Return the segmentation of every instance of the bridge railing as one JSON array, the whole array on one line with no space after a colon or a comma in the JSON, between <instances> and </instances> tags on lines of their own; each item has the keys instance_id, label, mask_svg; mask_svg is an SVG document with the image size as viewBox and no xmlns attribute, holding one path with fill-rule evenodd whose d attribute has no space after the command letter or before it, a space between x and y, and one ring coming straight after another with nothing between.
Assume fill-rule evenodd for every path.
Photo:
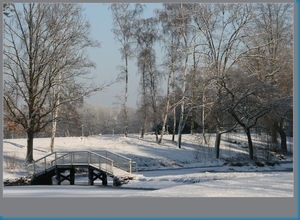
<instances>
[{"instance_id":1,"label":"bridge railing","mask_svg":"<svg viewBox=\"0 0 300 220\"><path fill-rule=\"evenodd\" d=\"M113 175L113 168L115 167L130 173L137 173L138 168L136 162L132 161L131 159L118 154L107 151L98 151L94 152L88 151L61 152L55 152L47 155L35 161L27 166L28 174L31 175L46 171L54 166L59 165L84 165L88 164L107 172Z\"/></svg>"},{"instance_id":2,"label":"bridge railing","mask_svg":"<svg viewBox=\"0 0 300 220\"><path fill-rule=\"evenodd\" d=\"M74 151L76 152L72 152L68 153L56 158L57 159L53 161L54 165L84 165L88 164L107 172L113 174L113 171L114 161L110 159L96 153L88 151Z\"/></svg>"},{"instance_id":3,"label":"bridge railing","mask_svg":"<svg viewBox=\"0 0 300 220\"><path fill-rule=\"evenodd\" d=\"M120 169L124 170L130 173L137 173L138 169L137 167L137 163L133 161L129 158L116 153L113 153L109 151L105 150L101 150L97 151L92 151L94 152L104 156L107 158L112 159L114 162L114 167L116 167Z\"/></svg>"},{"instance_id":4,"label":"bridge railing","mask_svg":"<svg viewBox=\"0 0 300 220\"><path fill-rule=\"evenodd\" d=\"M55 153L51 153L35 161L31 164L30 163L27 167L28 174L31 175L45 171L46 171L52 167L53 167L53 160L54 162L58 155L58 154L60 155L64 153L60 153L54 152Z\"/></svg>"}]
</instances>

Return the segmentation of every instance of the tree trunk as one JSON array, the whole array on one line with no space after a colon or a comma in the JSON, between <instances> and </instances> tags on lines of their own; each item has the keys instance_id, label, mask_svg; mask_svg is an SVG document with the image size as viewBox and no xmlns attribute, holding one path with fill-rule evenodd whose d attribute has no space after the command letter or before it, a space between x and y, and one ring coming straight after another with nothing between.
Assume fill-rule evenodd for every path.
<instances>
[{"instance_id":1,"label":"tree trunk","mask_svg":"<svg viewBox=\"0 0 300 220\"><path fill-rule=\"evenodd\" d=\"M60 72L59 76L57 88L54 88L54 98L56 94L57 95L56 102L56 106L54 110L53 116L52 129L51 139L50 148L50 152L53 153L54 151L54 140L56 135L57 125L57 119L59 111L60 98L60 94L61 86L60 88L61 78L61 74Z\"/></svg>"},{"instance_id":2,"label":"tree trunk","mask_svg":"<svg viewBox=\"0 0 300 220\"><path fill-rule=\"evenodd\" d=\"M174 107L173 114L173 125L172 138L173 143L175 141L176 129L176 110Z\"/></svg>"},{"instance_id":3,"label":"tree trunk","mask_svg":"<svg viewBox=\"0 0 300 220\"><path fill-rule=\"evenodd\" d=\"M140 138L144 138L145 131L144 124L141 128L141 134Z\"/></svg>"},{"instance_id":4,"label":"tree trunk","mask_svg":"<svg viewBox=\"0 0 300 220\"><path fill-rule=\"evenodd\" d=\"M274 122L272 127L271 130L271 142L274 144L278 144L277 137L277 132L279 128L278 127L277 121L275 122Z\"/></svg>"},{"instance_id":5,"label":"tree trunk","mask_svg":"<svg viewBox=\"0 0 300 220\"><path fill-rule=\"evenodd\" d=\"M65 135L66 137L70 137L70 131L69 126L67 126Z\"/></svg>"},{"instance_id":6,"label":"tree trunk","mask_svg":"<svg viewBox=\"0 0 300 220\"><path fill-rule=\"evenodd\" d=\"M173 124L172 135L172 139L173 143L175 141L176 129L176 107L174 107L173 112ZM173 96L173 103L175 103L175 93ZM173 86L173 93L174 91L174 84Z\"/></svg>"},{"instance_id":7,"label":"tree trunk","mask_svg":"<svg viewBox=\"0 0 300 220\"><path fill-rule=\"evenodd\" d=\"M159 139L158 143L161 143L162 141L165 130L165 128L167 120L168 112L167 113L169 104L167 104L167 110L165 114L162 128L161 133L160 139Z\"/></svg>"},{"instance_id":8,"label":"tree trunk","mask_svg":"<svg viewBox=\"0 0 300 220\"><path fill-rule=\"evenodd\" d=\"M250 130L250 128L245 128L245 133L246 131L248 141L249 149L249 156L250 160L253 160L254 156L254 153L252 140Z\"/></svg>"},{"instance_id":9,"label":"tree trunk","mask_svg":"<svg viewBox=\"0 0 300 220\"><path fill-rule=\"evenodd\" d=\"M156 142L158 142L158 132L157 127L155 130Z\"/></svg>"},{"instance_id":10,"label":"tree trunk","mask_svg":"<svg viewBox=\"0 0 300 220\"><path fill-rule=\"evenodd\" d=\"M126 74L125 79L125 93L124 106L125 122L125 127L124 136L127 137L128 135L128 114L127 107L128 91L128 59L126 55L125 60L126 65L125 70Z\"/></svg>"},{"instance_id":11,"label":"tree trunk","mask_svg":"<svg viewBox=\"0 0 300 220\"><path fill-rule=\"evenodd\" d=\"M273 128L275 135L277 137L277 132L279 133L281 140L281 150L286 151L287 151L286 134L284 130L283 123L283 119L281 119L278 125L278 122L276 122L274 123ZM275 139L277 140L277 138ZM273 140L273 137L272 138Z\"/></svg>"},{"instance_id":12,"label":"tree trunk","mask_svg":"<svg viewBox=\"0 0 300 220\"><path fill-rule=\"evenodd\" d=\"M181 132L178 132L178 148L181 148L181 140L182 136Z\"/></svg>"},{"instance_id":13,"label":"tree trunk","mask_svg":"<svg viewBox=\"0 0 300 220\"><path fill-rule=\"evenodd\" d=\"M184 101L182 101L181 108L180 118L178 128L178 148L181 148L181 139L183 127L184 121Z\"/></svg>"},{"instance_id":14,"label":"tree trunk","mask_svg":"<svg viewBox=\"0 0 300 220\"><path fill-rule=\"evenodd\" d=\"M27 163L25 164L29 164L33 162L33 146L34 132L29 129L27 133L27 152L25 161Z\"/></svg>"},{"instance_id":15,"label":"tree trunk","mask_svg":"<svg viewBox=\"0 0 300 220\"><path fill-rule=\"evenodd\" d=\"M143 116L142 118L143 122L142 120L141 134L141 138L145 138L144 137L146 130L146 126L148 118L147 115L147 98L146 85L145 72L143 69L142 76L142 80L143 94L143 98L142 111L144 115Z\"/></svg>"},{"instance_id":16,"label":"tree trunk","mask_svg":"<svg viewBox=\"0 0 300 220\"><path fill-rule=\"evenodd\" d=\"M281 150L286 151L287 151L287 150L286 135L284 131L285 130L281 130L277 131L279 132L281 139Z\"/></svg>"},{"instance_id":17,"label":"tree trunk","mask_svg":"<svg viewBox=\"0 0 300 220\"><path fill-rule=\"evenodd\" d=\"M205 113L204 102L205 96L204 98L204 93L203 91L202 98L202 103L203 107L202 108L202 133L204 140L205 144L207 144L207 142L205 134Z\"/></svg>"},{"instance_id":18,"label":"tree trunk","mask_svg":"<svg viewBox=\"0 0 300 220\"><path fill-rule=\"evenodd\" d=\"M183 129L185 123L184 121L185 107L186 83L187 72L188 64L188 56L187 56L185 61L185 65L183 77L183 81L182 96L181 109L179 122L178 131L178 147L181 148L181 137Z\"/></svg>"},{"instance_id":19,"label":"tree trunk","mask_svg":"<svg viewBox=\"0 0 300 220\"><path fill-rule=\"evenodd\" d=\"M197 67L198 64L196 60L196 53L195 51L196 47L194 47L193 56L193 67L192 84L192 94L191 101L192 106L194 106L195 98L196 77ZM191 131L190 129L191 135L194 135L195 131L195 111L193 108L191 111ZM194 41L194 42L196 46L195 38Z\"/></svg>"},{"instance_id":20,"label":"tree trunk","mask_svg":"<svg viewBox=\"0 0 300 220\"><path fill-rule=\"evenodd\" d=\"M159 143L163 142L162 141L165 130L165 128L167 121L169 111L170 97L170 92L171 78L173 74L173 70L171 70L168 77L167 88L167 97L165 113L163 123L161 134L161 136L158 142Z\"/></svg>"},{"instance_id":21,"label":"tree trunk","mask_svg":"<svg viewBox=\"0 0 300 220\"><path fill-rule=\"evenodd\" d=\"M56 134L57 124L57 120L56 120L58 116L59 107L57 106L54 111L54 113L52 125L51 143L50 144L50 152L53 153L54 151L54 141Z\"/></svg>"},{"instance_id":22,"label":"tree trunk","mask_svg":"<svg viewBox=\"0 0 300 220\"><path fill-rule=\"evenodd\" d=\"M50 152L53 153L54 151L54 141L56 133L56 130L57 124L56 120L52 122L52 132L51 137L50 148Z\"/></svg>"},{"instance_id":23,"label":"tree trunk","mask_svg":"<svg viewBox=\"0 0 300 220\"><path fill-rule=\"evenodd\" d=\"M285 151L286 153L287 149L287 145L286 134L283 127L283 121L281 121L280 124L278 131L279 135L280 133L281 141L281 150Z\"/></svg>"},{"instance_id":24,"label":"tree trunk","mask_svg":"<svg viewBox=\"0 0 300 220\"><path fill-rule=\"evenodd\" d=\"M218 160L219 156L220 145L221 139L221 132L220 134L217 130L215 144L215 156Z\"/></svg>"}]
</instances>

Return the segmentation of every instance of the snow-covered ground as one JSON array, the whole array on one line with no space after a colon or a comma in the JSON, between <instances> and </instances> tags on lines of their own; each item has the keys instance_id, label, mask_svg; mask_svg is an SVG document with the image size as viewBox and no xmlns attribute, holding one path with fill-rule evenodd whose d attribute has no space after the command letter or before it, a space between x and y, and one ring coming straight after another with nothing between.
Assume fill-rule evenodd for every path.
<instances>
[{"instance_id":1,"label":"snow-covered ground","mask_svg":"<svg viewBox=\"0 0 300 220\"><path fill-rule=\"evenodd\" d=\"M271 149L264 140L266 136L254 135L253 140L255 147L255 157L266 165L258 166L248 159L247 137L243 134L236 133L228 135L224 135L221 144L220 158L215 160L213 144L214 140L214 135L207 136L209 144L204 144L201 135L183 135L182 148L178 148L175 142L171 142L171 135L166 135L162 144L155 143L155 136L147 135L144 139L140 139L138 135L131 135L124 137L120 135L108 136L80 137L63 137L55 139L54 151L66 151L89 150L93 151L106 150L126 156L137 162L139 171L136 179L119 187L113 187L111 178L106 186L102 186L100 181L95 181L95 186L87 186L87 174L81 174L75 177L75 185L71 186L64 182L60 185L42 186L11 186L3 187L3 197L10 197L119 197L294 197L294 176L292 171L293 165L293 139L288 137L288 149L289 153L283 154L269 150L261 150L264 148ZM4 139L3 144L3 180L16 178L22 176L27 176L27 172L24 166L23 161L26 154L26 139ZM50 138L35 138L34 143L34 160L49 154ZM266 161L277 162L274 166L267 165Z\"/></svg>"}]
</instances>

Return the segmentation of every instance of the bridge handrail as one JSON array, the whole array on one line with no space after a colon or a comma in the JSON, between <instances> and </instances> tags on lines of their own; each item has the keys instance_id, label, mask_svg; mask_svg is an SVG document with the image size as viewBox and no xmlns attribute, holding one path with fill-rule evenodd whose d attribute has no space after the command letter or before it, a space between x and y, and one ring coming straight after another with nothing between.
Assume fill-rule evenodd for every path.
<instances>
[{"instance_id":1,"label":"bridge handrail","mask_svg":"<svg viewBox=\"0 0 300 220\"><path fill-rule=\"evenodd\" d=\"M28 173L31 174L36 174L38 167L42 169L39 171L46 171L47 169L59 164L60 166L62 160L64 165L65 158L71 165L80 163L84 163L95 166L100 169L104 169L105 168L106 172L113 174L113 167L117 167L130 173L134 170L137 172L137 166L136 162L132 161L131 159L121 155L104 150L106 157L96 152L88 151L66 151L64 152L54 152L44 156L44 157L40 158L27 166ZM112 159L107 156L115 155L117 158L117 163ZM120 163L119 159L125 161L124 163ZM31 170L33 166L33 171L30 173L30 168ZM80 158L76 160L79 154ZM102 166L100 165L102 161ZM87 154L86 156L83 154ZM104 165L105 167L103 167L103 163Z\"/></svg>"},{"instance_id":2,"label":"bridge handrail","mask_svg":"<svg viewBox=\"0 0 300 220\"><path fill-rule=\"evenodd\" d=\"M100 152L102 152L98 154L102 154L102 153L108 158L112 158L112 156L115 156L116 158L116 160L114 160L114 166L123 169L128 171L126 172L132 173L133 171L133 164L134 162L129 158L122 155L105 150L101 150L99 151L95 151L96 153ZM137 168L135 170L137 173Z\"/></svg>"},{"instance_id":3,"label":"bridge handrail","mask_svg":"<svg viewBox=\"0 0 300 220\"><path fill-rule=\"evenodd\" d=\"M60 159L64 157L65 156L70 155L68 154L81 153L90 153L100 157L104 159L109 160L112 162L114 161L109 158L103 156L94 152L90 151L72 151L70 152L55 152L58 153L64 153L64 155L60 156L50 162L53 162L51 163L55 162L55 161Z\"/></svg>"},{"instance_id":4,"label":"bridge handrail","mask_svg":"<svg viewBox=\"0 0 300 220\"><path fill-rule=\"evenodd\" d=\"M111 154L115 155L126 160L130 161L131 159L122 155L108 151L107 150L105 151Z\"/></svg>"},{"instance_id":5,"label":"bridge handrail","mask_svg":"<svg viewBox=\"0 0 300 220\"><path fill-rule=\"evenodd\" d=\"M35 161L33 161L33 163L27 165L27 170L29 174L35 174L36 172L36 164L40 161L44 160L44 168L46 171L47 167L47 158L51 156L57 154L54 152L49 154L48 154L43 157L42 157ZM30 167L33 167L33 173L30 173Z\"/></svg>"},{"instance_id":6,"label":"bridge handrail","mask_svg":"<svg viewBox=\"0 0 300 220\"><path fill-rule=\"evenodd\" d=\"M92 165L100 169L105 169L105 171L110 173L113 174L113 160L110 159L103 156L90 151L72 151L74 152L69 152L57 158L53 161L52 160L52 164L56 165L71 164L69 165L80 164L85 164ZM81 156L80 159L76 159L77 157L75 156ZM96 163L95 161L93 157L93 156L96 157ZM101 162L105 164L104 167L101 164ZM83 156L84 158L81 157Z\"/></svg>"}]
</instances>

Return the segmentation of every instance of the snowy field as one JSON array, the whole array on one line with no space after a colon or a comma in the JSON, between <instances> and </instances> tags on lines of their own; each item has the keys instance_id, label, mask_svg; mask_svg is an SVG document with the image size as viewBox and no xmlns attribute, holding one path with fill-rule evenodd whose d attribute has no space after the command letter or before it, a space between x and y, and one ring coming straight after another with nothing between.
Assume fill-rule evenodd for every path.
<instances>
[{"instance_id":1,"label":"snowy field","mask_svg":"<svg viewBox=\"0 0 300 220\"><path fill-rule=\"evenodd\" d=\"M75 185L71 186L65 180L62 185L40 186L9 186L3 187L3 197L10 197L294 197L293 156L293 139L288 137L288 153L282 154L271 150L270 146L265 141L262 135L254 135L253 140L255 147L255 157L264 164L263 168L248 160L248 152L246 135L236 133L228 135L224 135L221 143L220 158L215 160L213 153L214 135L208 137L209 144L204 144L201 135L183 135L182 148L178 148L175 142L171 142L171 135L166 135L162 144L155 143L155 136L147 135L144 139L140 139L138 135L130 135L126 138L120 135L109 136L79 137L63 137L55 139L54 151L105 150L123 155L130 158L138 164L138 173L137 178L119 187L112 187L112 179L108 178L108 186L102 186L100 180L96 181L94 186L87 186L87 174L78 174L75 178ZM3 144L3 180L15 178L28 175L23 163L26 152L26 139L4 139ZM34 143L34 160L49 154L50 138L35 138ZM268 165L267 161L274 165Z\"/></svg>"}]
</instances>

